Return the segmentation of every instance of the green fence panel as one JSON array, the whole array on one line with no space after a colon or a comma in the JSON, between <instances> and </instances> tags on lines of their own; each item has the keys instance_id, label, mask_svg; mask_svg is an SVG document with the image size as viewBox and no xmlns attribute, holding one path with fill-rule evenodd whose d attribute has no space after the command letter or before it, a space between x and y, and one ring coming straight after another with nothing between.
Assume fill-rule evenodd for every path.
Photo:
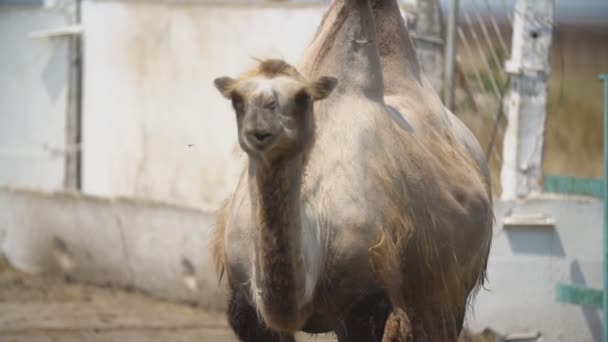
<instances>
[{"instance_id":1,"label":"green fence panel","mask_svg":"<svg viewBox=\"0 0 608 342\"><path fill-rule=\"evenodd\" d=\"M604 198L603 183L602 179L585 178L553 175L544 175L544 191L550 193L554 193L576 195L589 196L602 199Z\"/></svg>"}]
</instances>

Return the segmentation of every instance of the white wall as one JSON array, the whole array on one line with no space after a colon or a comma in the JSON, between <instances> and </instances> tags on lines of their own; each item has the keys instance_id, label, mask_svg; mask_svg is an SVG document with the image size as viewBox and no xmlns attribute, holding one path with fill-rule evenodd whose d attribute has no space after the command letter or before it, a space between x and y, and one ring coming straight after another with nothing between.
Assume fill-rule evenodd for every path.
<instances>
[{"instance_id":1,"label":"white wall","mask_svg":"<svg viewBox=\"0 0 608 342\"><path fill-rule=\"evenodd\" d=\"M237 149L234 115L227 100L223 99L213 86L213 78L225 75L236 75L254 64L250 57L283 57L294 64L318 25L323 11L323 6L220 6L181 4L101 2L85 1L82 7L82 20L85 30L84 55L83 144L83 191L99 195L125 195L161 199L179 203L215 207L233 188L239 169L233 152Z\"/></svg>"},{"instance_id":2,"label":"white wall","mask_svg":"<svg viewBox=\"0 0 608 342\"><path fill-rule=\"evenodd\" d=\"M66 138L65 130L67 122L68 71L68 42L64 39L29 39L28 35L33 31L63 26L68 24L68 16L60 11L43 9L38 6L1 6L0 12L0 185L6 184L37 187L44 189L58 189L63 187L65 174L65 155L59 151L65 150Z\"/></svg>"},{"instance_id":3,"label":"white wall","mask_svg":"<svg viewBox=\"0 0 608 342\"><path fill-rule=\"evenodd\" d=\"M496 220L492 248L488 268L488 291L481 290L468 322L476 331L490 326L501 333L542 332L542 341L602 341L602 311L585 307L557 302L555 288L558 282L602 289L602 252L603 202L595 199L556 197L547 197L525 201L499 201L495 207ZM525 217L542 215L552 218L556 223L554 228L513 227L503 228L504 217Z\"/></svg>"}]
</instances>

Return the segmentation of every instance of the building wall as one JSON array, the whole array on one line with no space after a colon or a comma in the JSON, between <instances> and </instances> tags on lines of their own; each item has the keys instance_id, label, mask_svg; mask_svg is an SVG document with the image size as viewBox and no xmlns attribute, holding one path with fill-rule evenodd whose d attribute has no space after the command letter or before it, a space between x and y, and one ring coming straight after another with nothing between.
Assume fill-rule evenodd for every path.
<instances>
[{"instance_id":1,"label":"building wall","mask_svg":"<svg viewBox=\"0 0 608 342\"><path fill-rule=\"evenodd\" d=\"M59 189L64 187L67 115L69 52L68 41L62 38L48 39L43 38L32 39L27 36L34 31L66 26L70 22L67 14L59 10L51 10L36 6L7 6L0 7L0 89L0 170L0 185L12 185L38 187L44 189Z\"/></svg>"}]
</instances>

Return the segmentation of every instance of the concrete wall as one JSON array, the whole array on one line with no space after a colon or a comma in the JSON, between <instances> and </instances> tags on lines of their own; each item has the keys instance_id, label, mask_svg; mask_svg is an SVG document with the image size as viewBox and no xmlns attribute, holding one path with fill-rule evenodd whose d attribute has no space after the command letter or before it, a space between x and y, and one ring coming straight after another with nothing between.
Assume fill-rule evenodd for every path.
<instances>
[{"instance_id":1,"label":"concrete wall","mask_svg":"<svg viewBox=\"0 0 608 342\"><path fill-rule=\"evenodd\" d=\"M54 273L81 282L138 289L158 297L199 304L207 308L221 308L225 306L225 296L218 282L207 244L212 222L212 213L155 202L120 198L110 199L65 192L45 192L0 188L0 254L5 255L13 266L25 271L35 273Z\"/></svg>"},{"instance_id":2,"label":"concrete wall","mask_svg":"<svg viewBox=\"0 0 608 342\"><path fill-rule=\"evenodd\" d=\"M27 37L33 31L64 26L70 22L66 13L58 10L51 10L36 6L1 6L0 12L0 185L7 184L38 187L44 189L58 189L63 187L65 174L65 149L66 139L68 83L69 62L68 57L68 41L64 39L31 39Z\"/></svg>"},{"instance_id":3,"label":"concrete wall","mask_svg":"<svg viewBox=\"0 0 608 342\"><path fill-rule=\"evenodd\" d=\"M602 311L583 307L555 302L555 287L557 283L576 284L598 289L602 289L602 248L603 204L600 200L580 198L545 197L541 199L522 201L499 201L495 207L496 221L492 248L488 268L488 289L480 292L468 321L471 327L478 330L490 326L502 333L542 332L542 341L602 341ZM540 214L555 221L555 227L503 227L505 219L538 217Z\"/></svg>"}]
</instances>

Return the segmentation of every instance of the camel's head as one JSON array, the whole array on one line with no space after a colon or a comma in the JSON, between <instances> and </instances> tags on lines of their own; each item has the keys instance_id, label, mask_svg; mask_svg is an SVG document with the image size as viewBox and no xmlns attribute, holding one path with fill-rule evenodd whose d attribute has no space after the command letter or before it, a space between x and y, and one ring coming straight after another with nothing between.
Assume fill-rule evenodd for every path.
<instances>
[{"instance_id":1,"label":"camel's head","mask_svg":"<svg viewBox=\"0 0 608 342\"><path fill-rule=\"evenodd\" d=\"M223 96L231 100L236 114L238 130L238 138L241 148L252 158L261 158L268 161L295 155L301 152L312 135L313 128L312 119L313 102L325 98L330 95L337 83L337 79L330 77L322 77L312 82L306 81L294 67L281 60L271 60L261 61L258 66L238 79L223 77L215 79L215 86L221 92Z\"/></svg>"}]
</instances>

